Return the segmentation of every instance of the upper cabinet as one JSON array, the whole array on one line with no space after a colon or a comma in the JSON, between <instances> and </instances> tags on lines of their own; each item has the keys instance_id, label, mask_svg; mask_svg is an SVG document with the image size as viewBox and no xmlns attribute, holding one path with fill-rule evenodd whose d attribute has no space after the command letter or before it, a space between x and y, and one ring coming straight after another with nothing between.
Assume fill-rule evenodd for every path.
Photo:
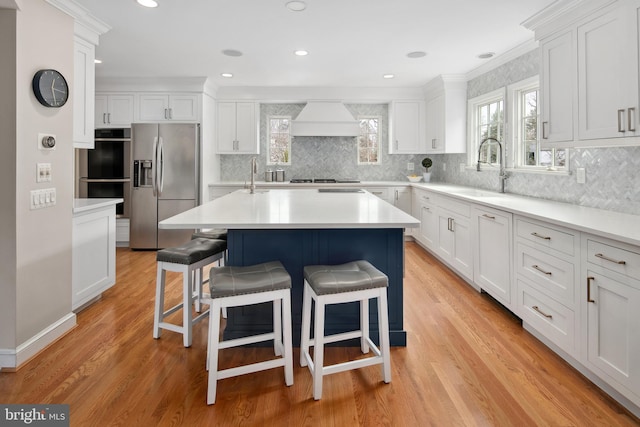
<instances>
[{"instance_id":1,"label":"upper cabinet","mask_svg":"<svg viewBox=\"0 0 640 427\"><path fill-rule=\"evenodd\" d=\"M553 4L524 23L529 28L535 30L541 48L542 144L548 147L576 147L636 145L640 144L640 132L638 112L640 101L638 91L640 75L638 63L640 0L597 0L586 2L576 2L572 0L562 0Z\"/></svg>"},{"instance_id":2,"label":"upper cabinet","mask_svg":"<svg viewBox=\"0 0 640 427\"><path fill-rule=\"evenodd\" d=\"M76 36L74 40L74 79L73 102L73 143L75 148L94 148L94 113L95 73L95 45L85 40L80 37Z\"/></svg>"},{"instance_id":3,"label":"upper cabinet","mask_svg":"<svg viewBox=\"0 0 640 427\"><path fill-rule=\"evenodd\" d=\"M107 94L97 93L95 99L95 124L96 128L120 127L130 127L133 121L134 103L134 95L124 93L120 94Z\"/></svg>"},{"instance_id":4,"label":"upper cabinet","mask_svg":"<svg viewBox=\"0 0 640 427\"><path fill-rule=\"evenodd\" d=\"M425 152L425 101L413 100L411 101L395 101L391 102L389 112L390 119L389 140L389 154L420 154Z\"/></svg>"},{"instance_id":5,"label":"upper cabinet","mask_svg":"<svg viewBox=\"0 0 640 427\"><path fill-rule=\"evenodd\" d=\"M199 121L199 94L177 94L154 93L150 94L139 94L139 108L138 115L139 121L146 122L177 121Z\"/></svg>"},{"instance_id":6,"label":"upper cabinet","mask_svg":"<svg viewBox=\"0 0 640 427\"><path fill-rule=\"evenodd\" d=\"M466 153L466 120L467 84L464 76L441 76L429 82L425 89L426 103L426 153L438 154L447 153Z\"/></svg>"},{"instance_id":7,"label":"upper cabinet","mask_svg":"<svg viewBox=\"0 0 640 427\"><path fill-rule=\"evenodd\" d=\"M259 119L259 104L254 102L219 102L217 105L217 145L219 154L259 154L259 139L258 135Z\"/></svg>"}]
</instances>

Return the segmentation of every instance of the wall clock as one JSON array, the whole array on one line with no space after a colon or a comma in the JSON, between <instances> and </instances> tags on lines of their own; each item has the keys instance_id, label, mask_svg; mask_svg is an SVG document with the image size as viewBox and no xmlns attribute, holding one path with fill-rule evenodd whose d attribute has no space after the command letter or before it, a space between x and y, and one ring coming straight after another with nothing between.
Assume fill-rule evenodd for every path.
<instances>
[{"instance_id":1,"label":"wall clock","mask_svg":"<svg viewBox=\"0 0 640 427\"><path fill-rule=\"evenodd\" d=\"M51 69L44 69L36 72L33 78L32 85L33 91L38 101L43 105L47 107L61 107L67 102L69 93L68 85L63 75L58 71Z\"/></svg>"}]
</instances>

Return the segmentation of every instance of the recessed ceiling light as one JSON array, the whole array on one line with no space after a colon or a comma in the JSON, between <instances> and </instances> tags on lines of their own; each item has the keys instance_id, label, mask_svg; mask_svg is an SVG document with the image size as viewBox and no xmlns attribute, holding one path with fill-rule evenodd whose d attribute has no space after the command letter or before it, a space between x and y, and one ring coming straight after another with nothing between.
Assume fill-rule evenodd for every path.
<instances>
[{"instance_id":1,"label":"recessed ceiling light","mask_svg":"<svg viewBox=\"0 0 640 427\"><path fill-rule=\"evenodd\" d=\"M383 77L385 79L392 79L396 76L393 74L384 74Z\"/></svg>"},{"instance_id":2,"label":"recessed ceiling light","mask_svg":"<svg viewBox=\"0 0 640 427\"><path fill-rule=\"evenodd\" d=\"M226 49L221 52L224 54L224 55L234 57L238 57L243 55L243 53L237 50L231 49Z\"/></svg>"},{"instance_id":3,"label":"recessed ceiling light","mask_svg":"<svg viewBox=\"0 0 640 427\"><path fill-rule=\"evenodd\" d=\"M233 74L231 73L221 73L221 76L227 78L232 78L233 76Z\"/></svg>"},{"instance_id":4,"label":"recessed ceiling light","mask_svg":"<svg viewBox=\"0 0 640 427\"><path fill-rule=\"evenodd\" d=\"M415 51L407 54L406 56L410 58L421 58L426 56L427 55L426 52L420 51Z\"/></svg>"},{"instance_id":5,"label":"recessed ceiling light","mask_svg":"<svg viewBox=\"0 0 640 427\"><path fill-rule=\"evenodd\" d=\"M477 57L480 59L487 59L491 58L496 54L493 52L484 52L486 53L479 54Z\"/></svg>"},{"instance_id":6,"label":"recessed ceiling light","mask_svg":"<svg viewBox=\"0 0 640 427\"><path fill-rule=\"evenodd\" d=\"M154 8L158 6L158 3L154 0L136 0L138 4L142 5L142 6L150 8Z\"/></svg>"},{"instance_id":7,"label":"recessed ceiling light","mask_svg":"<svg viewBox=\"0 0 640 427\"><path fill-rule=\"evenodd\" d=\"M97 64L101 64L102 62L102 60L98 59L94 59L94 63Z\"/></svg>"},{"instance_id":8,"label":"recessed ceiling light","mask_svg":"<svg viewBox=\"0 0 640 427\"><path fill-rule=\"evenodd\" d=\"M302 11L306 9L306 3L302 1L290 1L285 4L285 5L289 10L297 12Z\"/></svg>"},{"instance_id":9,"label":"recessed ceiling light","mask_svg":"<svg viewBox=\"0 0 640 427\"><path fill-rule=\"evenodd\" d=\"M308 51L304 50L297 50L293 52L295 53L294 54L298 56L304 56L308 55Z\"/></svg>"}]
</instances>

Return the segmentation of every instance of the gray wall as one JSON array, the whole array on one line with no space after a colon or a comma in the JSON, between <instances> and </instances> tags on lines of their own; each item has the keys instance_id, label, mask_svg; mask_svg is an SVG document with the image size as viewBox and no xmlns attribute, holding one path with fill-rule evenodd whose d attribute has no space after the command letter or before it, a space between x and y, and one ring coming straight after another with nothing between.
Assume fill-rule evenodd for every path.
<instances>
[{"instance_id":1,"label":"gray wall","mask_svg":"<svg viewBox=\"0 0 640 427\"><path fill-rule=\"evenodd\" d=\"M573 171L580 167L585 168L587 177L586 184L577 184L575 175L563 175L538 173L510 172L506 185L506 192L552 200L640 215L640 147L627 147L625 148L594 148L570 150L569 169ZM468 99L538 74L539 64L538 50L534 50L468 82ZM433 155L434 164L432 181L439 181L493 190L498 190L499 186L497 172L468 170L461 171L459 165L468 161L465 153L454 155ZM441 166L446 163L446 172Z\"/></svg>"},{"instance_id":2,"label":"gray wall","mask_svg":"<svg viewBox=\"0 0 640 427\"><path fill-rule=\"evenodd\" d=\"M407 181L407 163L411 162L415 163L415 173L421 173L420 161L425 156L415 155L388 155L388 104L346 104L347 109L356 117L360 115L378 115L382 117L382 152L380 165L357 165L357 145L355 137L293 137L291 153L291 165L280 167L285 170L286 180L293 178L355 178L365 181L385 181L390 180ZM270 115L289 115L295 119L305 104L262 104L260 108L260 155L258 155L259 181L264 179L264 172L267 168L275 170L275 165L266 166L266 149L267 143L266 118ZM221 181L244 181L249 179L249 166L252 155L220 155Z\"/></svg>"}]
</instances>

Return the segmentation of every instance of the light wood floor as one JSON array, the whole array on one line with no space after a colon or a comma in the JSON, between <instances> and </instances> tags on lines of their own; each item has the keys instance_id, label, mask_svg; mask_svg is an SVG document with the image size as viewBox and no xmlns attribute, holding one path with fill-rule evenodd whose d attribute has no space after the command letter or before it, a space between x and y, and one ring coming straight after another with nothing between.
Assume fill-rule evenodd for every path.
<instances>
[{"instance_id":1,"label":"light wood floor","mask_svg":"<svg viewBox=\"0 0 640 427\"><path fill-rule=\"evenodd\" d=\"M321 426L389 425L400 426L639 426L640 422L524 330L517 319L486 296L476 292L415 244L406 244L405 313L408 347L392 349L392 383L383 384L379 366L332 375L324 379L323 400L313 401L308 369L298 366L298 348L294 349L294 386L285 387L282 368L219 381L217 404L206 406L206 321L196 326L193 347L184 349L181 336L164 330L161 340L152 339L155 268L155 253L117 249L117 285L103 295L103 299L78 314L78 327L14 373L0 373L0 403L70 403L71 426L196 426L200 425ZM272 350L265 348L225 349L221 356L221 368L270 356ZM359 348L326 348L326 362L357 356ZM179 300L180 277L174 274L171 300Z\"/></svg>"}]
</instances>

